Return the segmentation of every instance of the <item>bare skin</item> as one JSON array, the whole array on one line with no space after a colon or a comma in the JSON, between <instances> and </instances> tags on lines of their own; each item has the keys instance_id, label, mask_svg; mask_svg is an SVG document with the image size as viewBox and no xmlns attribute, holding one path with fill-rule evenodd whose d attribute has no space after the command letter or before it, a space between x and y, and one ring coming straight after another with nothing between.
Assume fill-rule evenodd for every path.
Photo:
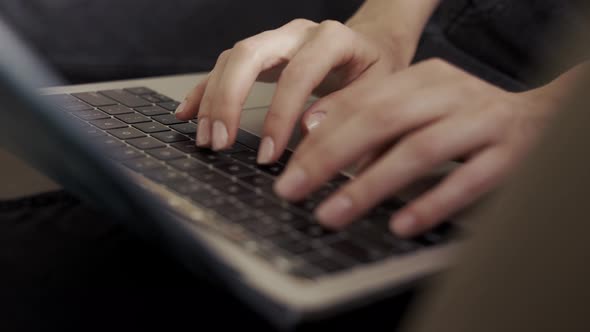
<instances>
[{"instance_id":1,"label":"bare skin","mask_svg":"<svg viewBox=\"0 0 590 332\"><path fill-rule=\"evenodd\" d=\"M495 187L522 158L534 142L567 90L573 75L566 75L545 87L520 94L506 92L464 72L443 61L435 59L409 66L425 23L438 4L438 0L423 1L407 0L373 0L368 2L345 25L331 21L316 23L304 20L296 20L276 30L268 31L247 39L222 54L211 74L192 91L176 113L179 119L199 118L197 145L220 150L229 147L235 140L242 106L255 80L277 82L277 89L265 122L258 160L262 164L275 162L283 152L299 117L308 133L297 149L286 170L275 185L276 193L286 199L296 201L303 198L344 168L360 162L363 167L357 177L320 205L316 212L317 219L328 227L341 228L380 202L447 161L462 158L465 162L442 182L392 216L391 230L402 236L412 236L428 229L465 207ZM312 93L322 97L304 113L304 104Z\"/></svg>"}]
</instances>

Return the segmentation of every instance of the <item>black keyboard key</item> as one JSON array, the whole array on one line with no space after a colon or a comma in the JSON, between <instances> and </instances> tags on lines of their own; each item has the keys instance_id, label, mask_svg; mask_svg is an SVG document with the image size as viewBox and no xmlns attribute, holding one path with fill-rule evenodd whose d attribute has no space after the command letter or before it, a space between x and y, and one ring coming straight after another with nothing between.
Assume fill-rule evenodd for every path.
<instances>
[{"instance_id":1,"label":"black keyboard key","mask_svg":"<svg viewBox=\"0 0 590 332\"><path fill-rule=\"evenodd\" d=\"M89 121L102 119L106 119L110 118L110 116L100 111L92 109L93 110L86 110L74 113L75 115L76 116L83 120Z\"/></svg>"},{"instance_id":2,"label":"black keyboard key","mask_svg":"<svg viewBox=\"0 0 590 332\"><path fill-rule=\"evenodd\" d=\"M174 147L186 153L193 153L198 152L201 148L197 147L194 141L184 141L178 143L170 144Z\"/></svg>"},{"instance_id":3,"label":"black keyboard key","mask_svg":"<svg viewBox=\"0 0 590 332\"><path fill-rule=\"evenodd\" d=\"M249 214L247 218L242 218L238 223L249 231L259 236L259 237L267 239L282 236L286 236L283 228L273 220L271 218L263 216L258 216L254 214Z\"/></svg>"},{"instance_id":4,"label":"black keyboard key","mask_svg":"<svg viewBox=\"0 0 590 332\"><path fill-rule=\"evenodd\" d=\"M397 211L403 207L404 206L403 202L395 198L391 198L383 202L376 207L375 206L374 210L376 214L391 216Z\"/></svg>"},{"instance_id":5,"label":"black keyboard key","mask_svg":"<svg viewBox=\"0 0 590 332\"><path fill-rule=\"evenodd\" d=\"M350 179L351 178L342 174L337 174L336 176L329 181L329 184L336 187L339 187L347 183Z\"/></svg>"},{"instance_id":6,"label":"black keyboard key","mask_svg":"<svg viewBox=\"0 0 590 332\"><path fill-rule=\"evenodd\" d=\"M93 127L85 127L79 129L82 135L93 138L95 137L99 137L106 136L106 132L105 134L103 131Z\"/></svg>"},{"instance_id":7,"label":"black keyboard key","mask_svg":"<svg viewBox=\"0 0 590 332\"><path fill-rule=\"evenodd\" d=\"M238 222L252 217L252 213L246 209L244 205L239 202L230 202L222 208L216 210L216 212L224 217L228 220L232 222Z\"/></svg>"},{"instance_id":8,"label":"black keyboard key","mask_svg":"<svg viewBox=\"0 0 590 332\"><path fill-rule=\"evenodd\" d=\"M130 113L128 114L124 114L116 116L116 118L126 123L131 124L142 123L151 121L149 118L142 115L138 113Z\"/></svg>"},{"instance_id":9,"label":"black keyboard key","mask_svg":"<svg viewBox=\"0 0 590 332\"><path fill-rule=\"evenodd\" d=\"M167 127L155 122L145 122L147 123L143 123L135 124L132 126L140 130L145 133L151 134L152 133L168 131L170 130Z\"/></svg>"},{"instance_id":10,"label":"black keyboard key","mask_svg":"<svg viewBox=\"0 0 590 332\"><path fill-rule=\"evenodd\" d=\"M256 172L254 170L246 166L233 162L229 161L231 162L225 162L219 163L214 165L214 168L228 175L238 177L253 174Z\"/></svg>"},{"instance_id":11,"label":"black keyboard key","mask_svg":"<svg viewBox=\"0 0 590 332\"><path fill-rule=\"evenodd\" d=\"M232 154L232 158L234 158L248 165L254 166L258 166L257 159L257 155L255 151L249 150L250 151L241 152L234 154Z\"/></svg>"},{"instance_id":12,"label":"black keyboard key","mask_svg":"<svg viewBox=\"0 0 590 332\"><path fill-rule=\"evenodd\" d=\"M246 184L259 189L263 193L272 194L274 193L273 188L274 183L274 179L273 179L261 174L253 174L246 176L240 176L238 180Z\"/></svg>"},{"instance_id":13,"label":"black keyboard key","mask_svg":"<svg viewBox=\"0 0 590 332\"><path fill-rule=\"evenodd\" d=\"M446 222L423 234L414 240L421 244L426 246L430 246L442 244L446 243L452 238L453 234L454 227L450 222Z\"/></svg>"},{"instance_id":14,"label":"black keyboard key","mask_svg":"<svg viewBox=\"0 0 590 332\"><path fill-rule=\"evenodd\" d=\"M253 209L258 210L265 211L271 208L282 208L278 205L266 197L255 194L250 195L238 197L241 201Z\"/></svg>"},{"instance_id":15,"label":"black keyboard key","mask_svg":"<svg viewBox=\"0 0 590 332\"><path fill-rule=\"evenodd\" d=\"M147 151L147 153L157 159L166 161L183 158L187 157L183 153L173 148L167 147L166 148L152 149Z\"/></svg>"},{"instance_id":16,"label":"black keyboard key","mask_svg":"<svg viewBox=\"0 0 590 332\"><path fill-rule=\"evenodd\" d=\"M152 119L165 125L169 125L187 123L186 121L178 120L174 114L167 114L163 115L153 116Z\"/></svg>"},{"instance_id":17,"label":"black keyboard key","mask_svg":"<svg viewBox=\"0 0 590 332\"><path fill-rule=\"evenodd\" d=\"M108 114L113 115L118 115L131 113L135 112L133 110L129 108L122 105L111 105L113 106L108 106L100 107L100 109Z\"/></svg>"},{"instance_id":18,"label":"black keyboard key","mask_svg":"<svg viewBox=\"0 0 590 332\"><path fill-rule=\"evenodd\" d=\"M80 129L88 127L87 123L81 120L71 113L66 113L64 114L60 114L61 117L62 115L62 119L66 121L68 125L76 129Z\"/></svg>"},{"instance_id":19,"label":"black keyboard key","mask_svg":"<svg viewBox=\"0 0 590 332\"><path fill-rule=\"evenodd\" d=\"M165 167L163 164L154 159L150 158L141 158L139 159L135 159L124 162L123 164L128 167L136 171L141 173L152 170L163 168Z\"/></svg>"},{"instance_id":20,"label":"black keyboard key","mask_svg":"<svg viewBox=\"0 0 590 332\"><path fill-rule=\"evenodd\" d=\"M216 188L220 187L234 183L229 177L224 176L219 173L209 169L199 169L188 172L190 176L202 182L207 183L212 185Z\"/></svg>"},{"instance_id":21,"label":"black keyboard key","mask_svg":"<svg viewBox=\"0 0 590 332\"><path fill-rule=\"evenodd\" d=\"M281 157L280 156L279 162L286 165L287 164L288 164L290 160L292 155L293 155L293 152L286 150Z\"/></svg>"},{"instance_id":22,"label":"black keyboard key","mask_svg":"<svg viewBox=\"0 0 590 332\"><path fill-rule=\"evenodd\" d=\"M196 193L206 192L209 193L210 191L210 185L199 182L193 181L185 181L183 182L179 182L174 184L169 187L179 194L189 196Z\"/></svg>"},{"instance_id":23,"label":"black keyboard key","mask_svg":"<svg viewBox=\"0 0 590 332\"><path fill-rule=\"evenodd\" d=\"M190 153L191 156L196 159L208 164L220 164L224 163L231 162L230 158L222 154L218 153L206 148L198 148L197 146L196 151Z\"/></svg>"},{"instance_id":24,"label":"black keyboard key","mask_svg":"<svg viewBox=\"0 0 590 332\"><path fill-rule=\"evenodd\" d=\"M143 99L124 90L109 90L105 91L100 91L99 93L105 96L118 102L119 103L131 108L146 106L151 106L151 103Z\"/></svg>"},{"instance_id":25,"label":"black keyboard key","mask_svg":"<svg viewBox=\"0 0 590 332\"><path fill-rule=\"evenodd\" d=\"M182 159L170 161L168 164L173 167L179 170L187 172L195 170L209 170L208 166L206 166L194 159L186 158L187 159Z\"/></svg>"},{"instance_id":26,"label":"black keyboard key","mask_svg":"<svg viewBox=\"0 0 590 332\"><path fill-rule=\"evenodd\" d=\"M229 155L242 152L249 151L250 149L238 143L236 143L231 147L220 152L227 155Z\"/></svg>"},{"instance_id":27,"label":"black keyboard key","mask_svg":"<svg viewBox=\"0 0 590 332\"><path fill-rule=\"evenodd\" d=\"M125 144L118 139L111 136L103 136L105 137L100 137L94 140L95 144L96 142L100 148L116 148L125 146Z\"/></svg>"},{"instance_id":28,"label":"black keyboard key","mask_svg":"<svg viewBox=\"0 0 590 332\"><path fill-rule=\"evenodd\" d=\"M197 126L195 124L191 123L182 123L184 124L180 124L172 125L169 127L183 134L188 135L194 136L196 133Z\"/></svg>"},{"instance_id":29,"label":"black keyboard key","mask_svg":"<svg viewBox=\"0 0 590 332\"><path fill-rule=\"evenodd\" d=\"M311 199L306 199L304 200L293 204L296 208L305 212L309 214L312 214L322 201Z\"/></svg>"},{"instance_id":30,"label":"black keyboard key","mask_svg":"<svg viewBox=\"0 0 590 332\"><path fill-rule=\"evenodd\" d=\"M260 210L270 216L275 220L280 223L287 226L292 229L306 229L314 225L311 221L298 215L291 211L290 211L279 205L268 207L264 210Z\"/></svg>"},{"instance_id":31,"label":"black keyboard key","mask_svg":"<svg viewBox=\"0 0 590 332\"><path fill-rule=\"evenodd\" d=\"M163 169L157 169L148 171L144 173L147 177L155 181L160 183L167 184L177 182L182 182L187 180L186 176L183 174L174 170L162 168Z\"/></svg>"},{"instance_id":32,"label":"black keyboard key","mask_svg":"<svg viewBox=\"0 0 590 332\"><path fill-rule=\"evenodd\" d=\"M81 100L93 106L98 107L118 104L115 101L100 94L95 92L88 92L86 93L76 93L72 94L72 95Z\"/></svg>"},{"instance_id":33,"label":"black keyboard key","mask_svg":"<svg viewBox=\"0 0 590 332\"><path fill-rule=\"evenodd\" d=\"M154 116L159 115L168 114L171 112L158 106L149 106L147 107L142 107L134 109L146 116Z\"/></svg>"},{"instance_id":34,"label":"black keyboard key","mask_svg":"<svg viewBox=\"0 0 590 332\"><path fill-rule=\"evenodd\" d=\"M423 246L411 240L397 238L389 231L385 232L377 228L369 222L362 220L346 228L346 229L342 231L347 233L349 238L353 240L360 245L370 250L372 256L377 257L385 257L393 255L404 254L420 249Z\"/></svg>"},{"instance_id":35,"label":"black keyboard key","mask_svg":"<svg viewBox=\"0 0 590 332\"><path fill-rule=\"evenodd\" d=\"M151 103L158 103L163 101L159 99L159 98L153 95L149 95L149 94L147 95L141 95L142 98Z\"/></svg>"},{"instance_id":36,"label":"black keyboard key","mask_svg":"<svg viewBox=\"0 0 590 332\"><path fill-rule=\"evenodd\" d=\"M252 193L252 190L240 184L236 183L229 183L228 185L222 186L216 186L216 188L225 193L232 196L240 196L247 195Z\"/></svg>"},{"instance_id":37,"label":"black keyboard key","mask_svg":"<svg viewBox=\"0 0 590 332\"><path fill-rule=\"evenodd\" d=\"M145 135L141 132L133 128L123 128L119 129L116 129L108 131L108 133L118 138L124 140L145 137Z\"/></svg>"},{"instance_id":38,"label":"black keyboard key","mask_svg":"<svg viewBox=\"0 0 590 332\"><path fill-rule=\"evenodd\" d=\"M218 210L232 204L228 197L219 192L213 189L206 192L200 193L194 194L196 195L191 195L191 199L201 205L207 208L214 210Z\"/></svg>"},{"instance_id":39,"label":"black keyboard key","mask_svg":"<svg viewBox=\"0 0 590 332\"><path fill-rule=\"evenodd\" d=\"M160 132L152 134L151 136L165 143L172 143L185 141L189 141L188 137L173 131L169 131L165 132Z\"/></svg>"},{"instance_id":40,"label":"black keyboard key","mask_svg":"<svg viewBox=\"0 0 590 332\"><path fill-rule=\"evenodd\" d=\"M334 194L337 190L338 189L331 186L324 185L311 194L312 199L320 202L326 199Z\"/></svg>"},{"instance_id":41,"label":"black keyboard key","mask_svg":"<svg viewBox=\"0 0 590 332\"><path fill-rule=\"evenodd\" d=\"M274 236L269 239L271 243L281 249L286 251L291 254L295 255L299 255L303 254L308 253L314 250L313 246L311 245L310 241L304 238L297 237L287 233L288 234L282 234L279 236Z\"/></svg>"},{"instance_id":42,"label":"black keyboard key","mask_svg":"<svg viewBox=\"0 0 590 332\"><path fill-rule=\"evenodd\" d=\"M106 130L122 128L128 127L128 125L118 120L114 119L106 119L102 120L98 120L92 121L90 123L95 126L101 129Z\"/></svg>"},{"instance_id":43,"label":"black keyboard key","mask_svg":"<svg viewBox=\"0 0 590 332\"><path fill-rule=\"evenodd\" d=\"M152 95L152 97L159 99L160 102L171 102L175 101L171 98L161 94L154 94L156 95Z\"/></svg>"},{"instance_id":44,"label":"black keyboard key","mask_svg":"<svg viewBox=\"0 0 590 332\"><path fill-rule=\"evenodd\" d=\"M329 244L329 247L336 252L354 260L361 263L367 263L373 261L374 259L370 252L366 249L349 240L345 239L340 240L336 241Z\"/></svg>"},{"instance_id":45,"label":"black keyboard key","mask_svg":"<svg viewBox=\"0 0 590 332\"><path fill-rule=\"evenodd\" d=\"M258 169L259 169L263 172L272 176L278 177L283 171L284 170L284 166L280 164L274 164L272 165L258 165Z\"/></svg>"},{"instance_id":46,"label":"black keyboard key","mask_svg":"<svg viewBox=\"0 0 590 332\"><path fill-rule=\"evenodd\" d=\"M222 194L217 190L213 188L209 188L209 189L197 192L192 193L189 195L191 200L207 208L217 209L220 207L224 207L232 203L227 200L227 197L222 196Z\"/></svg>"},{"instance_id":47,"label":"black keyboard key","mask_svg":"<svg viewBox=\"0 0 590 332\"><path fill-rule=\"evenodd\" d=\"M52 95L44 96L42 97L50 103L64 111L69 112L76 112L86 110L90 110L94 108L89 105L70 95L62 94L60 95Z\"/></svg>"},{"instance_id":48,"label":"black keyboard key","mask_svg":"<svg viewBox=\"0 0 590 332\"><path fill-rule=\"evenodd\" d=\"M332 273L339 272L348 269L354 265L352 264L343 262L333 257L329 254L315 251L301 256L302 259L309 264L325 272Z\"/></svg>"},{"instance_id":49,"label":"black keyboard key","mask_svg":"<svg viewBox=\"0 0 590 332\"><path fill-rule=\"evenodd\" d=\"M156 92L148 88L144 87L134 87L125 89L124 90L135 95L142 95L151 94L155 94Z\"/></svg>"},{"instance_id":50,"label":"black keyboard key","mask_svg":"<svg viewBox=\"0 0 590 332\"><path fill-rule=\"evenodd\" d=\"M137 148L141 150L144 150L160 148L165 147L165 144L164 144L153 138L149 137L144 137L146 138L140 138L128 140L127 143L128 143Z\"/></svg>"},{"instance_id":51,"label":"black keyboard key","mask_svg":"<svg viewBox=\"0 0 590 332\"><path fill-rule=\"evenodd\" d=\"M336 232L323 227L318 224L310 224L302 227L298 227L298 230L304 234L306 236L313 239L319 239L331 237L337 234Z\"/></svg>"},{"instance_id":52,"label":"black keyboard key","mask_svg":"<svg viewBox=\"0 0 590 332\"><path fill-rule=\"evenodd\" d=\"M110 156L114 159L119 161L123 161L141 158L145 156L139 151L133 148L129 147L122 147L111 151Z\"/></svg>"},{"instance_id":53,"label":"black keyboard key","mask_svg":"<svg viewBox=\"0 0 590 332\"><path fill-rule=\"evenodd\" d=\"M170 111L175 111L177 108L181 104L175 101L169 101L171 102L167 102L159 103L158 105L165 109L166 109Z\"/></svg>"}]
</instances>

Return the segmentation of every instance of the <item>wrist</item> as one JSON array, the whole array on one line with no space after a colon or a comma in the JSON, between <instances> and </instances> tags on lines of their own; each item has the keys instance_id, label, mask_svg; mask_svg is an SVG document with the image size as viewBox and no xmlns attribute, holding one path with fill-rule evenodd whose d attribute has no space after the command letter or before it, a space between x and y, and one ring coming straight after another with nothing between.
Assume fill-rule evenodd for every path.
<instances>
[{"instance_id":1,"label":"wrist","mask_svg":"<svg viewBox=\"0 0 590 332\"><path fill-rule=\"evenodd\" d=\"M415 54L417 47L425 26L440 1L441 0L366 0L364 5L360 8L358 12L346 22L347 26L354 30L367 34L376 39L398 56L402 58L403 62L409 65Z\"/></svg>"}]
</instances>

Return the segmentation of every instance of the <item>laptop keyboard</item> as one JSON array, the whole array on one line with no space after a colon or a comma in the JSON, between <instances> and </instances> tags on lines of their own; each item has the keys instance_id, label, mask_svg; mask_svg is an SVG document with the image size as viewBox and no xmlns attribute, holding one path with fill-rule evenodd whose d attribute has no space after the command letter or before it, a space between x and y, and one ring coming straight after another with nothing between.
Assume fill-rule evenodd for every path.
<instances>
[{"instance_id":1,"label":"laptop keyboard","mask_svg":"<svg viewBox=\"0 0 590 332\"><path fill-rule=\"evenodd\" d=\"M389 216L404 204L394 199L384 202L370 214L342 231L336 232L323 228L313 219L313 211L321 202L349 179L344 175L338 176L303 201L293 204L279 199L272 190L273 181L283 170L290 154L286 153L281 162L267 166L257 165L256 137L240 130L236 144L226 151L216 152L195 146L196 121L181 121L176 119L173 113L179 103L148 88L138 87L126 89L47 96L49 100L71 115L69 119L82 134L95 140L110 158L119 163L201 206L213 211L232 227L232 232L226 236L249 252L266 260L276 268L298 277L314 279L392 257L405 255L448 242L454 227L448 222L421 237L409 240L398 238L391 234L388 227Z\"/></svg>"}]
</instances>

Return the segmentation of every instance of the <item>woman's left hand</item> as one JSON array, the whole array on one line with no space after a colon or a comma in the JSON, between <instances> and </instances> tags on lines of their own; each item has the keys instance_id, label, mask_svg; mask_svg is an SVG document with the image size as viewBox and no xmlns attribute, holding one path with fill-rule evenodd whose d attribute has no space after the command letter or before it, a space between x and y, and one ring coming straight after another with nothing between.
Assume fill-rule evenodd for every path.
<instances>
[{"instance_id":1,"label":"woman's left hand","mask_svg":"<svg viewBox=\"0 0 590 332\"><path fill-rule=\"evenodd\" d=\"M392 217L391 226L394 232L402 236L412 236L431 228L468 205L496 186L499 182L523 156L535 140L547 120L551 102L539 91L516 94L504 91L464 72L440 60L429 60L392 75L383 80L366 82L351 89L348 93L322 99L312 106L307 113L324 112L329 116L304 139L295 152L286 170L275 185L276 193L289 200L299 200L319 187L337 173L373 151L385 151L356 177L324 202L315 212L320 223L332 228L341 228L379 203L430 172L445 162L462 158L466 160L439 184L410 203Z\"/></svg>"}]
</instances>

